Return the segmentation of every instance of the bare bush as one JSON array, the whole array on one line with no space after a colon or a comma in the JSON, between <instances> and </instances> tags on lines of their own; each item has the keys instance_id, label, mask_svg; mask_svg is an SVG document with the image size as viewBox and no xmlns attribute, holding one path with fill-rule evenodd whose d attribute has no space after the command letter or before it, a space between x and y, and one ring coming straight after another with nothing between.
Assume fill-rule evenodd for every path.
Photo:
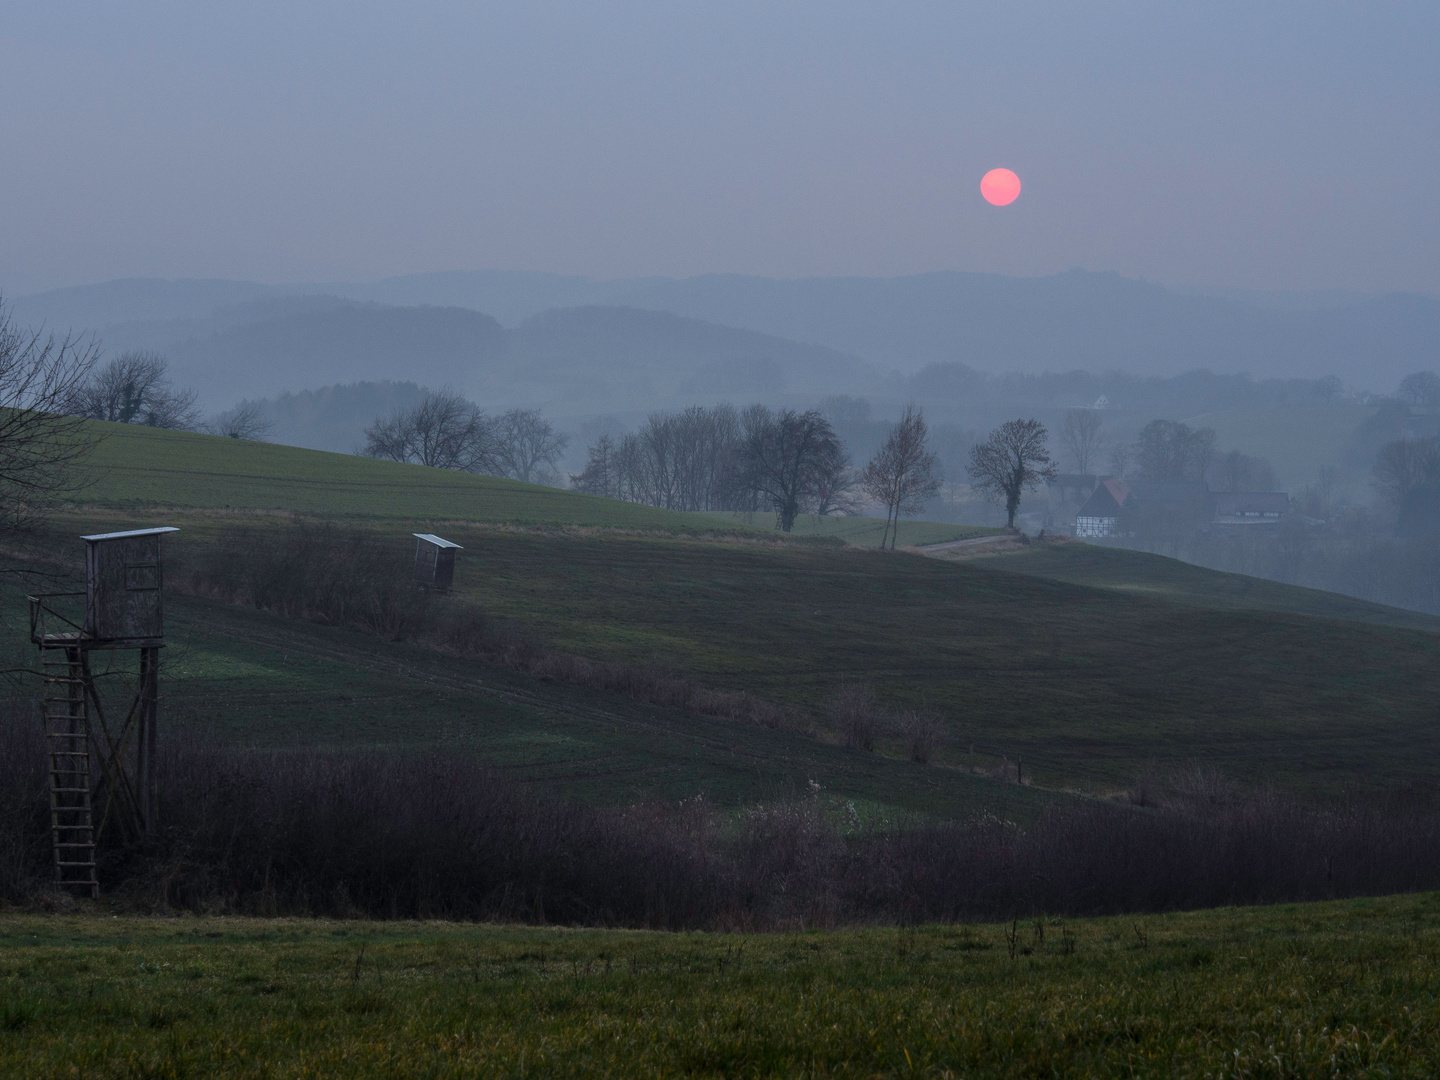
<instances>
[{"instance_id":1,"label":"bare bush","mask_svg":"<svg viewBox=\"0 0 1440 1080\"><path fill-rule=\"evenodd\" d=\"M1429 890L1440 886L1440 799L1434 789L1393 793L1389 799L1316 806L1264 792L1239 791L1143 809L1076 800L1059 803L1024 825L985 814L971 820L846 833L817 798L753 807L735 820L699 799L605 811L568 804L456 756L245 751L171 736L158 760L163 831L144 845L124 846L113 832L99 850L101 888L133 909L397 918L435 917L670 928L769 929L809 926L1152 912ZM0 715L0 900L42 904L50 894L48 808L38 724L11 709Z\"/></svg>"},{"instance_id":2,"label":"bare bush","mask_svg":"<svg viewBox=\"0 0 1440 1080\"><path fill-rule=\"evenodd\" d=\"M921 764L929 764L944 742L948 732L942 719L935 713L923 709L906 711L901 718L901 729L907 743L911 760Z\"/></svg>"},{"instance_id":3,"label":"bare bush","mask_svg":"<svg viewBox=\"0 0 1440 1080\"><path fill-rule=\"evenodd\" d=\"M218 414L205 424L203 428L207 433L235 439L250 440L260 440L272 430L274 425L264 414L258 406L249 402L243 402L234 408Z\"/></svg>"},{"instance_id":4,"label":"bare bush","mask_svg":"<svg viewBox=\"0 0 1440 1080\"><path fill-rule=\"evenodd\" d=\"M844 740L845 746L873 753L876 739L882 730L882 717L877 708L873 692L867 684L856 682L847 682L829 696L825 704L826 715Z\"/></svg>"}]
</instances>

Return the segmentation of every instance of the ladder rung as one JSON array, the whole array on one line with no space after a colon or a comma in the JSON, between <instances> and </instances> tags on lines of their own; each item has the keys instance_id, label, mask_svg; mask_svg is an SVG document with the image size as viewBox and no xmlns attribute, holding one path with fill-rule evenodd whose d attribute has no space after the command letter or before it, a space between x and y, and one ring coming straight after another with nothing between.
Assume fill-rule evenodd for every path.
<instances>
[{"instance_id":1,"label":"ladder rung","mask_svg":"<svg viewBox=\"0 0 1440 1080\"><path fill-rule=\"evenodd\" d=\"M92 849L96 846L92 843L68 842L61 842L57 841L52 845L57 848Z\"/></svg>"},{"instance_id":2,"label":"ladder rung","mask_svg":"<svg viewBox=\"0 0 1440 1080\"><path fill-rule=\"evenodd\" d=\"M62 787L52 786L51 791L58 794L63 793L88 793L90 789L88 787Z\"/></svg>"}]
</instances>

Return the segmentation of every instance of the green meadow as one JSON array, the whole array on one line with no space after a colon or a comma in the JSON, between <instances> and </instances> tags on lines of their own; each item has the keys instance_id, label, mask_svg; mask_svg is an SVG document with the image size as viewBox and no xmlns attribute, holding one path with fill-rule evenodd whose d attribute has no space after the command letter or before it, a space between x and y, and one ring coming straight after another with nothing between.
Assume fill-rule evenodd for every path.
<instances>
[{"instance_id":1,"label":"green meadow","mask_svg":"<svg viewBox=\"0 0 1440 1080\"><path fill-rule=\"evenodd\" d=\"M865 532L880 523L842 521L787 538L756 516L681 514L504 481L287 447L105 424L89 499L54 520L42 546L78 572L82 532L157 523L181 526L167 546L171 577L263 535L283 536L289 514L302 513L374 533L393 549L398 574L406 573L414 531L437 531L462 545L454 595L505 631L578 656L653 668L717 689L747 691L806 711L813 734L784 733L830 760L889 770L864 791L868 801L909 770L970 786L976 774L1019 762L1037 787L1110 793L1150 765L1206 764L1242 780L1322 793L1424 780L1439 766L1440 620L1337 596L1203 569L1154 556L1076 543L1033 544L1018 553L948 559L870 548ZM339 711L275 691L286 678L225 659L246 650L237 621L296 639L326 638L313 687L342 686L410 649L350 632L177 596L172 631L205 643L205 663L177 668L171 696L184 716L203 716L221 672L231 671L224 700L279 700L292 706L225 706L213 730L244 741L354 739L372 745L418 745L454 737L458 720L437 730L399 694L366 693ZM931 766L913 767L897 729L882 735L875 756L846 749L828 725L825 702L843 683L865 682L891 711L928 710L942 717L950 737ZM682 754L655 785L649 755L617 749L610 780L575 779L588 798L612 782L615 800L682 791L692 774L697 788L741 800L757 789L689 770ZM508 767L531 751L568 755L576 735L544 719L482 736L469 729L457 745ZM957 538L964 529L907 522L909 543ZM625 740L594 728L583 753L607 760ZM574 692L510 672L541 698ZM674 724L737 735L719 722L684 715ZM804 756L782 770L789 785L812 767ZM424 660L460 673L473 662L432 656ZM641 707L612 695L605 706L619 716ZM437 706L437 713L468 716L469 708ZM783 737L746 731L741 742ZM775 788L767 764L760 787Z\"/></svg>"},{"instance_id":2,"label":"green meadow","mask_svg":"<svg viewBox=\"0 0 1440 1080\"><path fill-rule=\"evenodd\" d=\"M1093 920L1028 919L1012 925L932 926L743 935L660 933L506 926L70 915L0 915L0 1074L18 1077L458 1077L525 1076L1089 1077L1428 1076L1440 1054L1440 897L1420 896Z\"/></svg>"},{"instance_id":3,"label":"green meadow","mask_svg":"<svg viewBox=\"0 0 1440 1080\"><path fill-rule=\"evenodd\" d=\"M24 620L25 590L75 587L84 532L169 523L167 621L161 731L274 750L303 747L467 756L564 798L602 807L703 797L731 809L812 793L855 829L993 813L1024 828L1053 801L1112 796L1147 768L1205 763L1239 779L1322 796L1430 779L1440 764L1440 624L1432 618L1117 550L1064 542L950 559L876 550L878 522L806 520L787 538L758 516L679 514L491 479L264 444L107 425L84 492L9 562L30 572L0 581L0 642L17 677L35 663ZM761 935L431 923L134 916L110 894L97 901L46 900L53 911L0 911L0 1075L21 1077L596 1076L1426 1076L1440 1053L1440 897L1427 895L1100 919L1031 918L1010 924L796 929ZM451 602L482 613L496 631L595 660L618 661L797 707L806 723L775 729L692 714L401 641L218 601L189 586L202 566L284 538L298 516L373 533L407 575L414 532L436 531L464 545ZM874 753L848 747L827 716L827 698L845 682L865 681L889 710L926 709L942 717L949 737L930 764L912 762L897 728L882 732ZM906 521L901 544L936 543L987 532Z\"/></svg>"}]
</instances>

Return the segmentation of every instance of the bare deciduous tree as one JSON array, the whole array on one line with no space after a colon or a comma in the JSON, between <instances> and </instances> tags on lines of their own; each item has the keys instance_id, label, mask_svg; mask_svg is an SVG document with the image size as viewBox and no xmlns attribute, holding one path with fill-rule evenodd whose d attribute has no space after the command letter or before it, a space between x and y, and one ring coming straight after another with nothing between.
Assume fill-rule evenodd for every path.
<instances>
[{"instance_id":1,"label":"bare deciduous tree","mask_svg":"<svg viewBox=\"0 0 1440 1080\"><path fill-rule=\"evenodd\" d=\"M1421 371L1405 376L1399 384L1399 392L1402 398L1417 406L1426 407L1440 405L1440 375L1430 371Z\"/></svg>"},{"instance_id":2,"label":"bare deciduous tree","mask_svg":"<svg viewBox=\"0 0 1440 1080\"><path fill-rule=\"evenodd\" d=\"M493 441L486 415L475 405L451 390L429 393L416 407L398 410L390 419L377 418L374 424L365 430L366 444L361 453L368 456L455 470L472 471L482 468L490 461L493 453Z\"/></svg>"},{"instance_id":3,"label":"bare deciduous tree","mask_svg":"<svg viewBox=\"0 0 1440 1080\"><path fill-rule=\"evenodd\" d=\"M73 392L68 403L68 411L88 419L137 424L170 429L195 430L199 425L200 415L194 390L174 389L168 376L166 360L157 353L143 351L129 351L121 354L93 371L93 375Z\"/></svg>"},{"instance_id":4,"label":"bare deciduous tree","mask_svg":"<svg viewBox=\"0 0 1440 1080\"><path fill-rule=\"evenodd\" d=\"M1013 528L1016 513L1024 491L1038 489L1041 484L1055 478L1057 470L1046 448L1047 430L1038 420L1017 419L1004 424L990 433L986 440L972 448L969 473L976 489L1006 506L1008 528Z\"/></svg>"},{"instance_id":5,"label":"bare deciduous tree","mask_svg":"<svg viewBox=\"0 0 1440 1080\"><path fill-rule=\"evenodd\" d=\"M251 440L260 440L273 429L273 424L254 403L244 402L232 409L218 414L203 426L208 433L236 439Z\"/></svg>"},{"instance_id":6,"label":"bare deciduous tree","mask_svg":"<svg viewBox=\"0 0 1440 1080\"><path fill-rule=\"evenodd\" d=\"M67 337L62 339L17 327L0 297L0 528L9 533L22 530L49 505L83 486L78 466L99 440L68 407L92 376L97 354L94 344Z\"/></svg>"},{"instance_id":7,"label":"bare deciduous tree","mask_svg":"<svg viewBox=\"0 0 1440 1080\"><path fill-rule=\"evenodd\" d=\"M556 479L555 464L569 441L568 436L556 432L538 409L511 409L498 418L492 426L489 453L485 463L477 465L474 470L524 482L551 482Z\"/></svg>"},{"instance_id":8,"label":"bare deciduous tree","mask_svg":"<svg viewBox=\"0 0 1440 1080\"><path fill-rule=\"evenodd\" d=\"M580 474L572 474L570 478L572 489L585 493L612 498L621 498L620 479L621 471L617 456L618 450L614 439L608 434L604 434L589 448L586 466Z\"/></svg>"},{"instance_id":9,"label":"bare deciduous tree","mask_svg":"<svg viewBox=\"0 0 1440 1080\"><path fill-rule=\"evenodd\" d=\"M1162 483L1176 483L1188 480L1201 480L1214 455L1216 432L1209 428L1193 429L1184 423L1165 420L1154 420L1140 432L1133 449L1133 460L1145 480Z\"/></svg>"},{"instance_id":10,"label":"bare deciduous tree","mask_svg":"<svg viewBox=\"0 0 1440 1080\"><path fill-rule=\"evenodd\" d=\"M1077 473L1089 474L1105 443L1100 412L1095 409L1071 409L1065 414L1061 434L1062 444L1075 465Z\"/></svg>"},{"instance_id":11,"label":"bare deciduous tree","mask_svg":"<svg viewBox=\"0 0 1440 1080\"><path fill-rule=\"evenodd\" d=\"M762 406L751 406L743 415L743 434L739 449L735 484L758 495L774 507L781 531L791 532L796 516L814 501L821 486L835 492L838 477L847 466L848 460L843 445L833 431L828 420L816 409L800 413L788 408L775 413Z\"/></svg>"},{"instance_id":12,"label":"bare deciduous tree","mask_svg":"<svg viewBox=\"0 0 1440 1080\"><path fill-rule=\"evenodd\" d=\"M900 419L892 428L886 440L861 472L860 483L863 490L887 509L886 522L880 547L884 548L888 539L892 551L898 538L898 520L901 515L919 512L926 501L939 490L941 479L937 474L937 456L927 448L928 434L922 411L910 404Z\"/></svg>"},{"instance_id":13,"label":"bare deciduous tree","mask_svg":"<svg viewBox=\"0 0 1440 1080\"><path fill-rule=\"evenodd\" d=\"M1233 493L1242 492L1260 492L1276 490L1273 469L1267 460L1244 454L1237 450L1232 450L1220 456L1208 470L1207 481L1213 478L1216 485L1215 490Z\"/></svg>"},{"instance_id":14,"label":"bare deciduous tree","mask_svg":"<svg viewBox=\"0 0 1440 1080\"><path fill-rule=\"evenodd\" d=\"M1375 485L1388 500L1399 507L1411 493L1422 486L1440 483L1440 439L1432 437L1425 439L1405 439L1387 444L1379 451L1373 471Z\"/></svg>"}]
</instances>

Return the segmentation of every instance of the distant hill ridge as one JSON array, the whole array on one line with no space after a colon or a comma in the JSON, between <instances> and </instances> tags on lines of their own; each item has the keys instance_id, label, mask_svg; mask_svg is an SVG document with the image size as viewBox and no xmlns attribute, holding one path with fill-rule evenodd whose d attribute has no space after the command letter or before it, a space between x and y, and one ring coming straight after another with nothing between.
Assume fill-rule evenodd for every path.
<instances>
[{"instance_id":1,"label":"distant hill ridge","mask_svg":"<svg viewBox=\"0 0 1440 1080\"><path fill-rule=\"evenodd\" d=\"M596 281L576 276L486 271L412 275L375 282L272 286L249 282L135 279L58 290L17 299L14 311L25 321L97 331L113 348L139 343L166 350L240 394L267 393L359 378L447 379L457 352L498 363L497 343L507 329L516 335L506 352L520 397L561 352L585 360L576 370L608 369L614 402L656 402L670 390L652 366L668 364L682 382L752 384L792 390L810 383L817 364L829 379L828 392L855 392L893 368L908 375L932 363L958 362L981 371L1122 371L1165 376L1197 368L1267 377L1317 377L1331 373L1370 390L1389 391L1410 371L1434 367L1440 352L1440 302L1409 294L1325 297L1286 305L1181 293L1114 274L1073 271L1036 279L949 271L894 278L815 278L784 280L734 275ZM294 357L303 344L306 360L333 356L348 341L352 370L327 370L302 384L227 383L226 366L237 363L242 342ZM534 319L549 310L630 309L631 315L570 315ZM412 308L432 305L426 316L375 315L366 305ZM697 376L699 368L730 362L749 375ZM647 320L640 311L693 320L683 324ZM446 309L486 313L487 321L438 312ZM404 370L412 362L434 363L434 372ZM279 365L288 378L297 375L294 358ZM632 371L630 353L651 358ZM557 327L573 336L562 348ZM266 361L247 352L247 366ZM615 406L601 400L591 412Z\"/></svg>"}]
</instances>

